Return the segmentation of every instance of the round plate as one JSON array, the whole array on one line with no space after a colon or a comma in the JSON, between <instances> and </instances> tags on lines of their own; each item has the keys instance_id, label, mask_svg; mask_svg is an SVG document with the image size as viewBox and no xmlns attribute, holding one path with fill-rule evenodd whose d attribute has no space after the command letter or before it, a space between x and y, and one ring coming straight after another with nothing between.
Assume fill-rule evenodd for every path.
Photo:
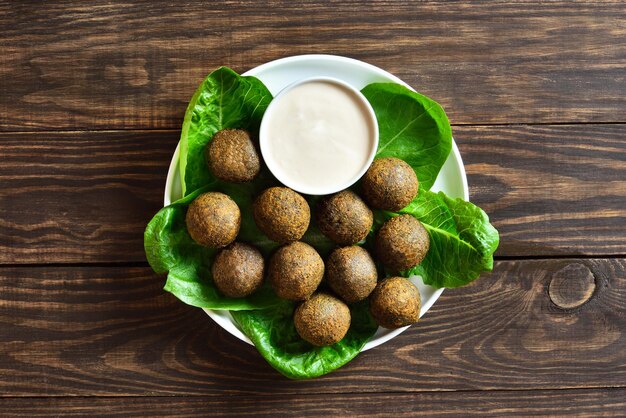
<instances>
[{"instance_id":1,"label":"round plate","mask_svg":"<svg viewBox=\"0 0 626 418\"><path fill-rule=\"evenodd\" d=\"M257 77L263 82L274 96L290 83L306 78L323 76L340 79L358 89L375 82L391 82L401 84L409 88L407 84L395 76L375 66L353 59L329 55L302 55L275 60L252 69L243 74ZM449 197L457 197L469 200L467 180L461 156L453 139L452 151L443 166L432 189L434 191L444 191ZM177 147L171 161L167 177L164 200L166 206L182 197L181 183L179 169L179 147ZM253 344L239 329L228 311L204 309L206 313L218 324L237 338L250 344ZM420 317L424 315L444 291L424 284L419 276L414 276L409 279L418 287L421 297L421 308ZM392 330L380 328L362 350L367 350L388 341L409 327Z\"/></svg>"}]
</instances>

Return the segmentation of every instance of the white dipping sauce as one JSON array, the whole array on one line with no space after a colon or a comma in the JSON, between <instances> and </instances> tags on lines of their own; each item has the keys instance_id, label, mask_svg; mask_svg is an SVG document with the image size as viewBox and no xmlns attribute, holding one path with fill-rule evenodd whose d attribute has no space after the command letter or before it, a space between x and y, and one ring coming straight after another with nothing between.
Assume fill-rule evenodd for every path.
<instances>
[{"instance_id":1,"label":"white dipping sauce","mask_svg":"<svg viewBox=\"0 0 626 418\"><path fill-rule=\"evenodd\" d=\"M378 139L378 129L374 113L366 99L356 90L332 79L310 79L292 87L277 96L268 108L264 116L261 128L261 150L267 165L277 179L287 186L306 194L329 194L345 189L358 180L370 165L376 150Z\"/></svg>"}]
</instances>

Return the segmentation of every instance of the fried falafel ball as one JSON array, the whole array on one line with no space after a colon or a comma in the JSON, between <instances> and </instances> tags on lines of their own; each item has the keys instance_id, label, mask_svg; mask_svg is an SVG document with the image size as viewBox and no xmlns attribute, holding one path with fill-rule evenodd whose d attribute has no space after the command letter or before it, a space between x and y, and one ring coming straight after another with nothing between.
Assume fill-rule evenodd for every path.
<instances>
[{"instance_id":1,"label":"fried falafel ball","mask_svg":"<svg viewBox=\"0 0 626 418\"><path fill-rule=\"evenodd\" d=\"M417 196L418 190L418 180L416 175L412 168L404 161L400 159L392 157L376 159L365 174L362 181L362 191L367 202L374 208L392 211L398 211L405 207Z\"/></svg>"},{"instance_id":2,"label":"fried falafel ball","mask_svg":"<svg viewBox=\"0 0 626 418\"><path fill-rule=\"evenodd\" d=\"M375 321L384 328L393 329L411 325L419 320L420 306L421 302L419 290L408 279L401 277L391 277L380 281L370 297L370 311Z\"/></svg>"},{"instance_id":3,"label":"fried falafel ball","mask_svg":"<svg viewBox=\"0 0 626 418\"><path fill-rule=\"evenodd\" d=\"M317 224L323 234L336 243L343 246L354 244L364 239L371 229L373 222L373 213L361 198L353 192L349 190L343 191L321 199L317 206L316 216Z\"/></svg>"},{"instance_id":4,"label":"fried falafel ball","mask_svg":"<svg viewBox=\"0 0 626 418\"><path fill-rule=\"evenodd\" d=\"M326 264L326 281L332 290L347 303L353 303L367 298L376 286L378 274L373 260L367 250L358 246L349 246L335 249L328 258Z\"/></svg>"},{"instance_id":5,"label":"fried falafel ball","mask_svg":"<svg viewBox=\"0 0 626 418\"><path fill-rule=\"evenodd\" d=\"M296 309L294 316L294 322L296 330L301 338L316 346L328 346L336 343L342 340L349 329L351 321L350 311L347 305L340 300L326 293L319 293L315 294L309 299L300 304Z\"/></svg>"},{"instance_id":6,"label":"fried falafel ball","mask_svg":"<svg viewBox=\"0 0 626 418\"><path fill-rule=\"evenodd\" d=\"M386 266L396 272L404 271L420 263L426 255L430 246L430 239L428 233L420 221L408 214L404 214L390 218L385 222L378 232L375 238L375 252L378 260Z\"/></svg>"},{"instance_id":7,"label":"fried falafel ball","mask_svg":"<svg viewBox=\"0 0 626 418\"><path fill-rule=\"evenodd\" d=\"M289 188L285 187L271 187L262 192L256 199L253 205L253 215L256 225L272 240L281 243L293 242L299 240L304 234L309 226L310 218L310 209L308 203L301 195Z\"/></svg>"},{"instance_id":8,"label":"fried falafel ball","mask_svg":"<svg viewBox=\"0 0 626 418\"><path fill-rule=\"evenodd\" d=\"M185 219L188 232L193 240L200 245L212 248L221 248L233 242L238 234L241 222L241 216L239 208L235 202L228 196L222 193L216 192L208 192L200 195L189 205Z\"/></svg>"},{"instance_id":9,"label":"fried falafel ball","mask_svg":"<svg viewBox=\"0 0 626 418\"><path fill-rule=\"evenodd\" d=\"M268 269L268 278L274 290L279 297L290 300L304 300L310 297L315 291L323 279L324 271L324 264L322 259L315 249L309 245L305 243L297 241L283 246L276 251L270 259Z\"/></svg>"},{"instance_id":10,"label":"fried falafel ball","mask_svg":"<svg viewBox=\"0 0 626 418\"><path fill-rule=\"evenodd\" d=\"M260 158L256 148L248 132L241 129L225 129L217 132L207 146L205 150L205 158L211 172L219 179L224 181L238 183L252 180L260 172Z\"/></svg>"},{"instance_id":11,"label":"fried falafel ball","mask_svg":"<svg viewBox=\"0 0 626 418\"><path fill-rule=\"evenodd\" d=\"M263 283L264 275L264 259L261 253L254 246L240 242L235 242L227 247L219 251L215 258L211 269L214 283L220 292L227 296L237 298L248 296L260 288Z\"/></svg>"}]
</instances>

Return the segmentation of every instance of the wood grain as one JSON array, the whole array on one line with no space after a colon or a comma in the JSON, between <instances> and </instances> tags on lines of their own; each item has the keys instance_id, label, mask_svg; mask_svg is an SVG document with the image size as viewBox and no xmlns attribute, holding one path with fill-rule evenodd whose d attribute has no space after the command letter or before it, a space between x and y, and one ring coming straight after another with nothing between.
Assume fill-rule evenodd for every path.
<instances>
[{"instance_id":1,"label":"wood grain","mask_svg":"<svg viewBox=\"0 0 626 418\"><path fill-rule=\"evenodd\" d=\"M610 255L626 253L626 152L626 125L564 125L560 126L531 126L459 127L453 130L464 161L470 187L470 199L486 211L502 235L497 255L536 256L574 254Z\"/></svg>"},{"instance_id":2,"label":"wood grain","mask_svg":"<svg viewBox=\"0 0 626 418\"><path fill-rule=\"evenodd\" d=\"M288 381L266 364L255 349L235 339L212 322L200 309L189 307L161 290L163 279L152 274L148 267L0 267L0 392L5 396L59 396L178 395L319 394L469 390L513 390L620 387L626 386L626 259L554 259L497 262L493 273L462 289L447 290L419 324L382 346L361 354L351 363L325 377L309 381ZM589 301L573 309L563 309L552 303L548 291L551 281L580 264L592 272L597 287Z\"/></svg>"},{"instance_id":3,"label":"wood grain","mask_svg":"<svg viewBox=\"0 0 626 418\"><path fill-rule=\"evenodd\" d=\"M143 231L148 221L162 205L162 195L169 162L178 138L178 132L116 132L21 133L0 134L0 263L144 262ZM486 210L502 235L498 256L537 256L574 254L595 255L626 255L626 146L626 125L557 125L559 126L455 127L454 134L465 162L470 188L471 200Z\"/></svg>"},{"instance_id":4,"label":"wood grain","mask_svg":"<svg viewBox=\"0 0 626 418\"><path fill-rule=\"evenodd\" d=\"M178 132L79 132L0 135L0 227L0 263L114 262L145 261L143 250L143 231L151 218L163 205L163 192L168 165L178 140Z\"/></svg>"},{"instance_id":5,"label":"wood grain","mask_svg":"<svg viewBox=\"0 0 626 418\"><path fill-rule=\"evenodd\" d=\"M15 416L37 417L58 414L65 416L100 416L106 411L106 416L158 416L163 417L220 416L251 416L255 417L296 416L338 416L399 417L434 415L444 417L473 416L483 417L492 416L525 416L536 415L556 417L599 417L622 416L626 406L626 389L584 389L574 390L437 392L412 394L342 394L330 398L324 395L276 396L178 397L131 397L13 398L0 399L0 411Z\"/></svg>"},{"instance_id":6,"label":"wood grain","mask_svg":"<svg viewBox=\"0 0 626 418\"><path fill-rule=\"evenodd\" d=\"M158 2L90 2L89 6L22 1L0 3L0 130L180 128L187 102L206 73L225 64L241 72L280 57L309 53L327 53L354 57L384 68L443 104L454 124L589 122L624 122L624 98L626 94L626 9L621 1L487 2L407 1L336 1L317 4L301 1L184 3Z\"/></svg>"}]
</instances>

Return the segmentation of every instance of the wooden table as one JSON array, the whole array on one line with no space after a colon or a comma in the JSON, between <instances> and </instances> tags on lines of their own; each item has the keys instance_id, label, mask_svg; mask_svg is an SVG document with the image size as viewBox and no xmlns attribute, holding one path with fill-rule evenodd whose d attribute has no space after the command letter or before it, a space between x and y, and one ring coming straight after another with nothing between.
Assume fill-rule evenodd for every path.
<instances>
[{"instance_id":1,"label":"wooden table","mask_svg":"<svg viewBox=\"0 0 626 418\"><path fill-rule=\"evenodd\" d=\"M263 2L185 3L157 1L145 4L97 2L72 5L19 1L0 3L0 406L3 414L145 415L245 414L402 415L626 415L626 6L624 2L505 2ZM187 102L201 79L222 64L241 72L276 58L305 53L328 53L358 58L392 72L445 107L465 163L472 200L486 210L502 234L494 270L466 288L446 291L419 324L385 345L362 354L337 372L312 381L287 381L266 364L255 350L224 332L200 310L185 305L161 289L165 279L151 271L143 255L142 234L146 223L161 206L167 166L175 148Z\"/></svg>"}]
</instances>

